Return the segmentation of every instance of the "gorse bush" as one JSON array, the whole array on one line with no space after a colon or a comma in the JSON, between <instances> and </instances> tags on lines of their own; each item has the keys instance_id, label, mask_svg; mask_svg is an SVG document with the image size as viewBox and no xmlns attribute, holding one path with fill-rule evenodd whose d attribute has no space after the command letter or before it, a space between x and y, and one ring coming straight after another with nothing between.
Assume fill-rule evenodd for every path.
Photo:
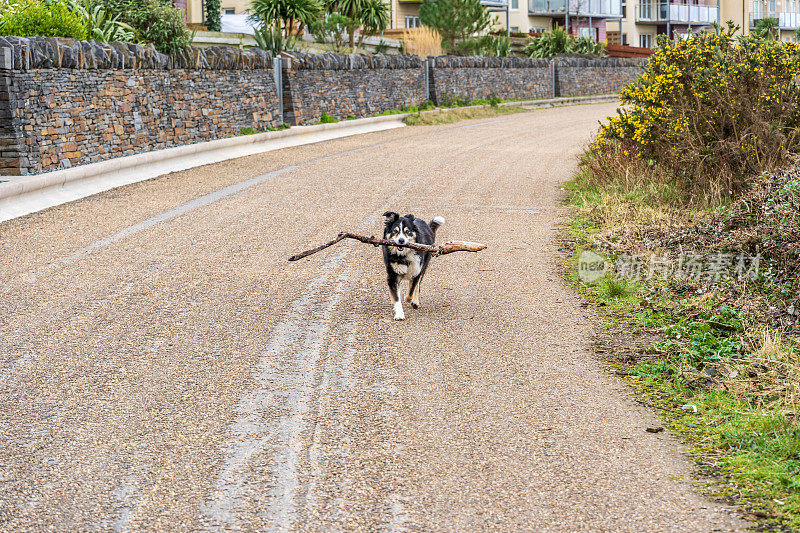
<instances>
[{"instance_id":1,"label":"gorse bush","mask_svg":"<svg viewBox=\"0 0 800 533\"><path fill-rule=\"evenodd\" d=\"M736 27L730 22L727 29L693 35L690 39L673 41L662 40L651 57L642 76L621 91L620 97L624 106L602 129L593 147L596 170L602 170L604 159L626 156L639 161L646 166L656 166L680 187L707 197L721 198L741 189L752 175L787 165L793 155L800 151L800 90L795 79L800 73L800 45L756 37L735 37Z\"/></svg>"},{"instance_id":2,"label":"gorse bush","mask_svg":"<svg viewBox=\"0 0 800 533\"><path fill-rule=\"evenodd\" d=\"M23 0L6 5L0 13L0 35L62 37L85 39L87 35L87 29L79 15L75 13L67 2L61 1L46 3L35 0Z\"/></svg>"}]
</instances>

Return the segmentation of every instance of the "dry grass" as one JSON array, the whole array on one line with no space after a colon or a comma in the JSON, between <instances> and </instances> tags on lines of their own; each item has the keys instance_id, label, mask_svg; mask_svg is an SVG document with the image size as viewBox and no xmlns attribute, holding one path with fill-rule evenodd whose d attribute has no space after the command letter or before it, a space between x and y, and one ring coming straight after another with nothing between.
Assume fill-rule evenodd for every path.
<instances>
[{"instance_id":1,"label":"dry grass","mask_svg":"<svg viewBox=\"0 0 800 533\"><path fill-rule=\"evenodd\" d=\"M422 58L430 56L435 56L442 55L442 39L440 34L434 29L423 26L423 27L412 29L405 32L403 36L403 46L405 53L416 55Z\"/></svg>"},{"instance_id":2,"label":"dry grass","mask_svg":"<svg viewBox=\"0 0 800 533\"><path fill-rule=\"evenodd\" d=\"M409 125L428 125L447 124L469 119L486 118L502 115L527 111L526 109L516 106L508 106L498 107L487 106L480 108L474 108L443 110L439 110L435 112L420 114L415 114L406 118L405 122Z\"/></svg>"},{"instance_id":3,"label":"dry grass","mask_svg":"<svg viewBox=\"0 0 800 533\"><path fill-rule=\"evenodd\" d=\"M694 224L708 217L712 207L705 198L700 198L682 188L680 184L657 166L650 166L639 159L631 156L616 146L609 146L606 150L615 150L614 157L598 157L596 152L588 151L581 162L581 171L570 187L573 191L571 202L595 223L597 230L589 237L591 244L610 251L638 252L651 243L641 239L642 229L667 228Z\"/></svg>"}]
</instances>

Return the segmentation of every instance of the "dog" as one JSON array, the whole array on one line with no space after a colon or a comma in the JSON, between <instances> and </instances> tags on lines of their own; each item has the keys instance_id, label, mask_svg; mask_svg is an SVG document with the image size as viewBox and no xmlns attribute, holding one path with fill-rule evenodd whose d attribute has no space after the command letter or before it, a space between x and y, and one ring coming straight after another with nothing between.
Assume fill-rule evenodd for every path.
<instances>
[{"instance_id":1,"label":"dog","mask_svg":"<svg viewBox=\"0 0 800 533\"><path fill-rule=\"evenodd\" d=\"M400 281L409 281L408 292L405 299L415 309L420 306L419 294L421 281L425 274L429 264L431 256L431 252L421 252L412 249L383 245L383 257L387 272L387 279L394 312L394 320L405 320L402 303L400 299ZM384 214L385 220L384 239L400 245L412 243L428 245L434 245L436 230L444 224L445 220L442 216L435 216L429 224L411 214L400 217L397 212L388 211Z\"/></svg>"}]
</instances>

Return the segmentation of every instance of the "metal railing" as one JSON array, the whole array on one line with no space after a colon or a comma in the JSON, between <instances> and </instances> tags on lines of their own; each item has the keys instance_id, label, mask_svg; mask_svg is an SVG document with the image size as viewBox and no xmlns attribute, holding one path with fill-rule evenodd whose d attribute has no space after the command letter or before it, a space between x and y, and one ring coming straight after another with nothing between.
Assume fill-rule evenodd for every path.
<instances>
[{"instance_id":1,"label":"metal railing","mask_svg":"<svg viewBox=\"0 0 800 533\"><path fill-rule=\"evenodd\" d=\"M794 12L782 12L776 11L774 3L770 3L770 6L765 5L765 3L760 1L754 1L752 4L752 10L750 14L750 24L751 28L755 26L755 23L759 20L767 18L773 18L778 20L778 27L782 29L795 29L800 28L800 13Z\"/></svg>"},{"instance_id":2,"label":"metal railing","mask_svg":"<svg viewBox=\"0 0 800 533\"><path fill-rule=\"evenodd\" d=\"M528 9L529 15L565 14L568 6L570 15L605 17L621 17L621 4L620 0L528 0Z\"/></svg>"},{"instance_id":3,"label":"metal railing","mask_svg":"<svg viewBox=\"0 0 800 533\"><path fill-rule=\"evenodd\" d=\"M677 3L659 2L643 2L636 5L636 22L649 23L657 23L668 22L680 24L709 24L718 20L718 9L716 5L693 5Z\"/></svg>"}]
</instances>

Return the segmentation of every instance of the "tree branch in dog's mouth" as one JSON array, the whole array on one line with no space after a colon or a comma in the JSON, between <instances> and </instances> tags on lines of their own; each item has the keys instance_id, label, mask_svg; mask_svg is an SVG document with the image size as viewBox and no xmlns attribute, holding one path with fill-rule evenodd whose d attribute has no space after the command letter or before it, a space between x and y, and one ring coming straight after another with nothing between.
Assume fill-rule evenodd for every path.
<instances>
[{"instance_id":1,"label":"tree branch in dog's mouth","mask_svg":"<svg viewBox=\"0 0 800 533\"><path fill-rule=\"evenodd\" d=\"M434 256L438 256L460 251L475 252L481 251L487 247L485 244L465 241L455 241L447 242L441 245L433 246L414 243L409 243L400 245L385 239L379 239L346 232L342 232L334 239L316 247L291 256L288 261L296 261L311 255L329 247L347 238L356 240L366 244L371 244L374 246L391 246L399 248L407 248L419 251L432 253Z\"/></svg>"}]
</instances>

